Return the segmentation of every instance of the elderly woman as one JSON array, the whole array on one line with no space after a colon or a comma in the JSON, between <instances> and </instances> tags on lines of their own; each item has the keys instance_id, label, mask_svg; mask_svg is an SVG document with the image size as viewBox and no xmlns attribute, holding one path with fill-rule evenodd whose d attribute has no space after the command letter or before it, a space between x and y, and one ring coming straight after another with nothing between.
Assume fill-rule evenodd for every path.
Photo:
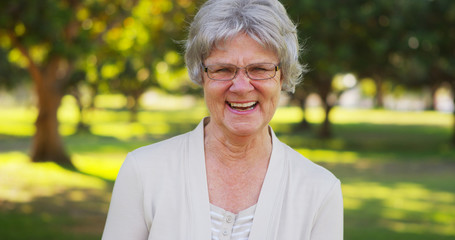
<instances>
[{"instance_id":1,"label":"elderly woman","mask_svg":"<svg viewBox=\"0 0 455 240\"><path fill-rule=\"evenodd\" d=\"M328 171L305 158L277 139L269 124L277 107L281 91L293 92L303 68L298 61L299 49L295 27L289 18L283 6L276 0L209 0L200 9L190 27L185 57L191 80L203 86L205 101L211 116L203 119L194 131L138 149L128 154L116 181L104 232L103 239L167 239L253 239L257 240L274 239L343 239L343 211L340 181Z\"/></svg>"}]
</instances>

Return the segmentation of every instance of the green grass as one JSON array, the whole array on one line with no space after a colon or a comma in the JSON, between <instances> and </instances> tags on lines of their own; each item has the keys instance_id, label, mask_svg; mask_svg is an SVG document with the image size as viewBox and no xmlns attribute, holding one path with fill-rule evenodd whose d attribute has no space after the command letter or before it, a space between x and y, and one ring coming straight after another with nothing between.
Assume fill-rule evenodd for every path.
<instances>
[{"instance_id":1,"label":"green grass","mask_svg":"<svg viewBox=\"0 0 455 240\"><path fill-rule=\"evenodd\" d=\"M309 109L306 116L312 124L311 130L299 131L294 129L304 114L298 108L286 107L278 110L271 124L279 138L310 159L326 167L341 179L345 206L345 240L370 239L455 239L455 150L450 144L452 120L451 115L434 112L396 112L381 110L359 110L335 108L331 115L334 137L330 139L321 139L317 137L318 126L323 117L321 109ZM33 122L37 112L34 108L6 107L0 108L0 141L0 239L99 239L103 228L112 188L116 175L127 152L139 147L191 130L206 113L204 107L182 108L171 106L165 110L166 105L160 105L160 109L150 109L139 113L139 123L128 123L128 112L119 109L107 108L87 112L85 120L90 124L90 133L74 133L78 116L71 99L66 98L59 114L66 147L72 158L77 170L69 170L52 163L31 163L27 155L34 129ZM109 98L116 106L122 103L116 96ZM175 99L170 103L179 105Z\"/></svg>"}]
</instances>

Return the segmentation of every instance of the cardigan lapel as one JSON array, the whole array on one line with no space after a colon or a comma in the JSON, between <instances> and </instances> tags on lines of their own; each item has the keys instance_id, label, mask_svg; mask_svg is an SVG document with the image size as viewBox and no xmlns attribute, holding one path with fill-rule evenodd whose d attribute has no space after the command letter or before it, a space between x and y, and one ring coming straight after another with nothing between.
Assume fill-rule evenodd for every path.
<instances>
[{"instance_id":1,"label":"cardigan lapel","mask_svg":"<svg viewBox=\"0 0 455 240\"><path fill-rule=\"evenodd\" d=\"M249 238L251 240L258 240L273 239L274 233L281 210L280 206L282 205L283 197L282 193L285 188L288 166L288 162L285 156L284 146L275 135L271 127L269 127L272 138L272 145L273 147L268 168L259 197Z\"/></svg>"},{"instance_id":2,"label":"cardigan lapel","mask_svg":"<svg viewBox=\"0 0 455 240\"><path fill-rule=\"evenodd\" d=\"M187 195L190 217L189 228L191 239L196 240L211 239L211 226L209 198L205 164L204 143L204 118L192 132L190 132L188 142L188 158L186 162L187 176Z\"/></svg>"},{"instance_id":3,"label":"cardigan lapel","mask_svg":"<svg viewBox=\"0 0 455 240\"><path fill-rule=\"evenodd\" d=\"M211 224L209 198L206 172L204 148L204 120L202 120L196 128L190 133L188 141L188 157L185 168L187 169L187 195L190 218L189 228L191 239L197 240L206 239L211 239ZM272 145L273 147L268 168L257 204L254 219L249 238L251 240L261 240L270 239L274 234L275 225L281 210L280 206L283 200L283 192L285 188L288 167L288 163L285 157L284 145L278 140L273 130L269 127L272 138Z\"/></svg>"}]
</instances>

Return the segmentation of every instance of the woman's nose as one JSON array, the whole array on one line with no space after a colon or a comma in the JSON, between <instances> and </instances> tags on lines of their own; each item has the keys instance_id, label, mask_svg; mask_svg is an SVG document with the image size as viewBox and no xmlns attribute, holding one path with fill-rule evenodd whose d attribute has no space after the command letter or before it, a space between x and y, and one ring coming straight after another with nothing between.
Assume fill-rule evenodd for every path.
<instances>
[{"instance_id":1,"label":"woman's nose","mask_svg":"<svg viewBox=\"0 0 455 240\"><path fill-rule=\"evenodd\" d=\"M246 73L245 69L238 69L237 75L235 77L232 81L232 84L230 88L230 91L235 92L248 92L254 89L254 87L251 83L251 80Z\"/></svg>"}]
</instances>

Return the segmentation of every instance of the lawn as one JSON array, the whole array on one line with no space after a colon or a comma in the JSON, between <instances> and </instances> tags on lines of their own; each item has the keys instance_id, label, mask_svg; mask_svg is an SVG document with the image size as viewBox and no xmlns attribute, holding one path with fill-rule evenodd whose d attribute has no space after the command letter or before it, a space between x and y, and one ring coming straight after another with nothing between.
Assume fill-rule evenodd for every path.
<instances>
[{"instance_id":1,"label":"lawn","mask_svg":"<svg viewBox=\"0 0 455 240\"><path fill-rule=\"evenodd\" d=\"M451 133L452 119L450 115L436 112L395 112L383 110L334 109L331 115L334 137L327 140L316 137L317 128L323 117L322 110L317 108L307 110L307 117L312 125L310 130L298 131L294 128L304 114L296 107L280 107L271 124L280 139L307 157L331 170L342 182L345 210L345 240L376 239L455 239L455 149L448 143ZM52 163L31 163L27 155L34 129L33 123L37 109L22 107L0 106L0 199L0 239L100 239L108 207L112 186L119 168L127 152L144 145L149 144L192 129L206 113L205 107L179 108L154 108L139 112L139 121L135 123L128 122L128 113L120 108L107 107L87 112L86 122L90 124L90 133L75 133L77 112L71 99L66 98L59 114L66 147L72 158L77 170L66 169Z\"/></svg>"}]
</instances>

